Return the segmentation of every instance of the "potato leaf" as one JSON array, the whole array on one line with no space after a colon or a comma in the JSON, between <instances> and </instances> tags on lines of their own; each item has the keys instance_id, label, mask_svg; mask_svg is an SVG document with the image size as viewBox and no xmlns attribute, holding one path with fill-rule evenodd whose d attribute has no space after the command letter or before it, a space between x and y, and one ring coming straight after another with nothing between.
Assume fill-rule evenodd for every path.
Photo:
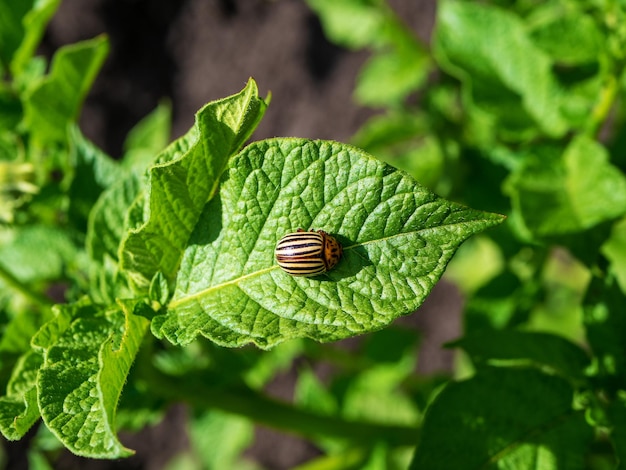
<instances>
[{"instance_id":1,"label":"potato leaf","mask_svg":"<svg viewBox=\"0 0 626 470\"><path fill-rule=\"evenodd\" d=\"M471 95L470 107L475 106L496 117L501 125L513 130L529 126L532 121L550 136L561 137L567 129L567 124L560 112L562 98L556 81L551 70L552 65L548 56L533 43L522 20L512 13L494 6L479 3L443 1L438 11L434 50L442 68L463 81L467 97Z\"/></svg>"},{"instance_id":2,"label":"potato leaf","mask_svg":"<svg viewBox=\"0 0 626 470\"><path fill-rule=\"evenodd\" d=\"M67 126L78 118L79 112L83 101L108 53L109 45L105 37L101 36L94 39L62 47L55 55L52 62L50 73L30 90L25 97L24 108L24 119L27 126L31 131L36 141L41 145L51 142L65 141L67 137Z\"/></svg>"},{"instance_id":3,"label":"potato leaf","mask_svg":"<svg viewBox=\"0 0 626 470\"><path fill-rule=\"evenodd\" d=\"M222 178L218 195L207 204L185 248L173 296L166 314L155 318L152 327L154 334L185 345L201 334L222 345L237 346L250 342L265 348L291 338L307 337L322 341L331 341L382 328L397 317L411 312L419 306L440 277L457 247L470 235L502 222L503 216L473 210L437 197L404 173L349 145L333 142L298 139L276 139L253 143L231 160ZM280 270L274 259L274 247L281 236L300 228L322 229L337 237L344 247L344 258L334 270L316 278L295 278Z\"/></svg>"},{"instance_id":4,"label":"potato leaf","mask_svg":"<svg viewBox=\"0 0 626 470\"><path fill-rule=\"evenodd\" d=\"M129 301L107 308L83 301L57 307L57 316L41 328L33 340L34 347L43 352L44 362L37 377L38 402L42 417L48 428L75 454L95 458L119 458L133 453L119 442L115 428L115 412L120 393L147 327L147 319L134 313L146 306L141 302Z\"/></svg>"},{"instance_id":5,"label":"potato leaf","mask_svg":"<svg viewBox=\"0 0 626 470\"><path fill-rule=\"evenodd\" d=\"M147 204L144 220L128 234L122 245L121 266L140 290L147 289L153 276L159 271L170 281L174 280L184 248L205 204L215 193L218 180L229 158L238 151L254 130L262 117L267 105L258 95L256 83L252 79L240 93L208 104L197 113L195 124L188 133L167 147L157 158L160 163L150 168Z\"/></svg>"},{"instance_id":6,"label":"potato leaf","mask_svg":"<svg viewBox=\"0 0 626 470\"><path fill-rule=\"evenodd\" d=\"M565 380L530 369L487 368L482 370L474 377L466 381L449 384L436 398L427 411L424 422L421 440L418 445L411 469L427 468L432 470L453 468L476 469L482 468L569 469L586 469L582 449L589 445L593 436L591 427L587 425L583 412L572 409L573 390Z\"/></svg>"}]
</instances>

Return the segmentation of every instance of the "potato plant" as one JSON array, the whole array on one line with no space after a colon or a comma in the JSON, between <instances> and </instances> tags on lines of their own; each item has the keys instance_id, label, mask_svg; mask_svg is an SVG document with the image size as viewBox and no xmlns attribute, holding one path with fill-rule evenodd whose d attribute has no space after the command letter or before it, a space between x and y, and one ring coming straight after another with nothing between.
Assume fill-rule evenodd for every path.
<instances>
[{"instance_id":1,"label":"potato plant","mask_svg":"<svg viewBox=\"0 0 626 470\"><path fill-rule=\"evenodd\" d=\"M84 136L76 123L83 102L108 52L106 36L59 48L49 64L33 52L59 0L0 4L0 381L0 432L9 440L19 440L34 426L40 426L29 450L32 463L54 466L55 449L63 447L80 456L112 460L133 454L118 438L119 429L137 429L159 420L171 402L189 405L190 454L198 468L244 468L240 453L250 443L253 421L311 438L324 454L300 469L615 468L621 464L626 422L623 300L626 289L626 182L623 138L626 4L610 0L492 1L441 1L431 43L423 44L383 0L308 0L330 39L348 48L370 48L372 55L355 84L355 99L382 110L347 143L289 137L248 142L269 104L251 78L241 91L203 106L188 133L169 143L170 110L161 105L129 132L122 160L113 160ZM455 378L419 377L415 372L417 338L390 323L416 311L444 273L465 293L465 334L449 346L464 351ZM297 229L326 231L344 247L338 264L312 277L293 276L280 268L273 254L278 240ZM268 397L262 390L275 374L300 357L329 361L340 371L325 384L307 367L300 369L293 405ZM356 351L346 352L331 342L366 334Z\"/></svg>"}]
</instances>

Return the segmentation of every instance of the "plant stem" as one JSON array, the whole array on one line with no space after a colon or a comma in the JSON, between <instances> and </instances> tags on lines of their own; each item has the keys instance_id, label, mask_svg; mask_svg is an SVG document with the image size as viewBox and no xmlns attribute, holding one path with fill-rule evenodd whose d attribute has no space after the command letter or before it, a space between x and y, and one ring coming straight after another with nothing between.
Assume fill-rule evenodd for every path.
<instances>
[{"instance_id":1,"label":"plant stem","mask_svg":"<svg viewBox=\"0 0 626 470\"><path fill-rule=\"evenodd\" d=\"M260 424L309 437L332 437L368 445L381 441L393 446L414 446L418 438L418 430L412 427L387 425L345 420L334 416L327 416L300 409L261 394L244 386L231 387L211 386L206 376L199 374L186 374L184 379L167 375L151 367L151 371L143 370L150 376L144 377L150 380L152 389L171 400L182 401L199 408L214 408L246 417Z\"/></svg>"},{"instance_id":2,"label":"plant stem","mask_svg":"<svg viewBox=\"0 0 626 470\"><path fill-rule=\"evenodd\" d=\"M6 285L20 293L32 302L42 308L48 309L53 305L52 301L43 295L30 289L30 288L18 279L3 266L0 263L0 278Z\"/></svg>"},{"instance_id":3,"label":"plant stem","mask_svg":"<svg viewBox=\"0 0 626 470\"><path fill-rule=\"evenodd\" d=\"M616 98L617 93L619 89L619 85L615 76L611 75L606 78L605 83L601 89L599 99L598 101L592 110L587 130L588 135L595 138L606 120Z\"/></svg>"}]
</instances>

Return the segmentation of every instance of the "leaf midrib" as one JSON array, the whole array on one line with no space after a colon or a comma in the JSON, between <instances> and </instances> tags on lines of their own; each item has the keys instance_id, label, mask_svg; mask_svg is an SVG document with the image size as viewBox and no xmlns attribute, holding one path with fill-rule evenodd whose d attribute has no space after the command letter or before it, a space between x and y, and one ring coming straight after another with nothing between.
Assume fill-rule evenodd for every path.
<instances>
[{"instance_id":1,"label":"leaf midrib","mask_svg":"<svg viewBox=\"0 0 626 470\"><path fill-rule=\"evenodd\" d=\"M230 286L251 278L270 272L279 268L278 264L246 274L201 290L195 293L187 295L178 299L174 299L169 303L168 308L172 309L217 290ZM375 239L360 243L357 243L343 248L344 252L363 246L365 246L373 243L377 243L412 234L422 234L446 227L451 227L471 223L471 221L463 222L437 226L409 232L404 232L385 237Z\"/></svg>"}]
</instances>

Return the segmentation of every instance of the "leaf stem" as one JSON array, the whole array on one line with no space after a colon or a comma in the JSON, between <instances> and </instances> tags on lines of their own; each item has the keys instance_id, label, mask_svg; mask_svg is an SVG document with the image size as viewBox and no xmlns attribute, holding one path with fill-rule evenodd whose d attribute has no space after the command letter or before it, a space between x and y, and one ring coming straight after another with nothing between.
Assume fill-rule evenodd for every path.
<instances>
[{"instance_id":1,"label":"leaf stem","mask_svg":"<svg viewBox=\"0 0 626 470\"><path fill-rule=\"evenodd\" d=\"M367 422L349 421L333 416L327 416L300 409L261 394L242 385L235 387L210 386L206 376L199 374L186 374L184 379L167 375L155 369L142 371L149 374L146 378L150 380L152 389L171 400L184 401L192 406L202 408L214 408L246 417L260 424L308 437L332 437L368 445L381 441L393 446L414 446L418 438L418 430L412 427L377 424Z\"/></svg>"},{"instance_id":2,"label":"leaf stem","mask_svg":"<svg viewBox=\"0 0 626 470\"><path fill-rule=\"evenodd\" d=\"M1 264L0 265L0 278L6 285L20 293L32 302L42 308L48 309L53 305L52 301L43 295L30 289L28 286L18 279Z\"/></svg>"}]
</instances>

